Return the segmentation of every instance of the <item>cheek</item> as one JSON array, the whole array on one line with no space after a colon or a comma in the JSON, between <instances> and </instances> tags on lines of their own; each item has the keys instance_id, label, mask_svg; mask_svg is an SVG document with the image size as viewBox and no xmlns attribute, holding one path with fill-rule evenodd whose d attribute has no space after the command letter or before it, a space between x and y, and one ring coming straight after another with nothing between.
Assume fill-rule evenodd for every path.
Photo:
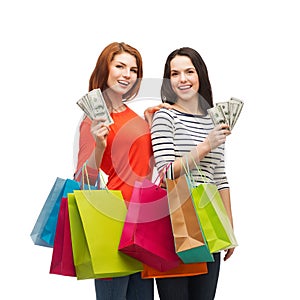
<instances>
[{"instance_id":1,"label":"cheek","mask_svg":"<svg viewBox=\"0 0 300 300\"><path fill-rule=\"evenodd\" d=\"M194 88L195 86L196 91L198 91L200 86L198 81L195 81Z\"/></svg>"},{"instance_id":2,"label":"cheek","mask_svg":"<svg viewBox=\"0 0 300 300\"><path fill-rule=\"evenodd\" d=\"M114 85L115 85L116 81L118 77L118 76L117 72L113 69L111 69L109 73L108 79L107 81L107 85L110 87Z\"/></svg>"},{"instance_id":3,"label":"cheek","mask_svg":"<svg viewBox=\"0 0 300 300\"><path fill-rule=\"evenodd\" d=\"M200 86L200 84L199 80L197 76L193 76L190 80L193 84L194 88L198 90Z\"/></svg>"},{"instance_id":4,"label":"cheek","mask_svg":"<svg viewBox=\"0 0 300 300\"><path fill-rule=\"evenodd\" d=\"M179 81L174 78L173 77L170 81L170 84L173 90L175 90L178 83L178 82Z\"/></svg>"},{"instance_id":5,"label":"cheek","mask_svg":"<svg viewBox=\"0 0 300 300\"><path fill-rule=\"evenodd\" d=\"M135 73L131 74L131 83L134 84L136 83L137 79L137 75L138 74Z\"/></svg>"},{"instance_id":6,"label":"cheek","mask_svg":"<svg viewBox=\"0 0 300 300\"><path fill-rule=\"evenodd\" d=\"M107 80L107 85L110 89L113 85L113 82L110 76L109 76Z\"/></svg>"}]
</instances>

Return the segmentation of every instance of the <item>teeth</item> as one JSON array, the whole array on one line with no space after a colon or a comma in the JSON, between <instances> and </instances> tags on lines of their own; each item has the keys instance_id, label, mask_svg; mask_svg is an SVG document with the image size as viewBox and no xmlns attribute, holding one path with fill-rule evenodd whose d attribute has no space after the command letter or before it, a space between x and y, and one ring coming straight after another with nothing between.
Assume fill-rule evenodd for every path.
<instances>
[{"instance_id":1,"label":"teeth","mask_svg":"<svg viewBox=\"0 0 300 300\"><path fill-rule=\"evenodd\" d=\"M120 84L128 86L130 84L128 82L124 81L119 81Z\"/></svg>"},{"instance_id":2,"label":"teeth","mask_svg":"<svg viewBox=\"0 0 300 300\"><path fill-rule=\"evenodd\" d=\"M178 87L178 89L183 90L189 89L191 86L190 85L188 86L182 86Z\"/></svg>"}]
</instances>

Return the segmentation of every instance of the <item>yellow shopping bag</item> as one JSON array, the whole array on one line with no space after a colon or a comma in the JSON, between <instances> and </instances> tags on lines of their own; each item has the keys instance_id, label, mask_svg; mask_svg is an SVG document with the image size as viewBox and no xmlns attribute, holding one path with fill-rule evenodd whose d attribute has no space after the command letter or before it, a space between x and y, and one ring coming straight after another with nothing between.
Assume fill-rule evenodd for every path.
<instances>
[{"instance_id":1,"label":"yellow shopping bag","mask_svg":"<svg viewBox=\"0 0 300 300\"><path fill-rule=\"evenodd\" d=\"M68 204L70 220L72 247L77 279L120 277L138 272L143 271L143 266L141 262L118 251L118 247L127 210L121 192L104 189L105 190L79 190L72 193L68 194Z\"/></svg>"}]
</instances>

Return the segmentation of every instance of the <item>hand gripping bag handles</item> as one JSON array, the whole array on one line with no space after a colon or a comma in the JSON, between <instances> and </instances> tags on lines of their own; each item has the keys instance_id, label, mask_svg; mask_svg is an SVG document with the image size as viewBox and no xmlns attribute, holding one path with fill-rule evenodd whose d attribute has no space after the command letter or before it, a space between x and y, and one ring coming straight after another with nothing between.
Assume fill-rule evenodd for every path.
<instances>
[{"instance_id":1,"label":"hand gripping bag handles","mask_svg":"<svg viewBox=\"0 0 300 300\"><path fill-rule=\"evenodd\" d=\"M123 276L142 271L143 267L141 262L118 251L118 247L124 223L126 217L127 209L121 191L115 190L108 190L106 186L104 190L76 190L72 193L68 194L68 204L70 221L73 255L77 279L100 278L107 278Z\"/></svg>"},{"instance_id":2,"label":"hand gripping bag handles","mask_svg":"<svg viewBox=\"0 0 300 300\"><path fill-rule=\"evenodd\" d=\"M193 185L196 187L192 187L192 196L195 208L200 220L201 225L211 253L212 253L231 248L236 247L237 243L231 223L225 208L221 197L216 185L209 182L200 169L198 165L194 162L197 169L201 176L204 183L196 186L195 185L192 175L188 172L189 181L191 186Z\"/></svg>"},{"instance_id":3,"label":"hand gripping bag handles","mask_svg":"<svg viewBox=\"0 0 300 300\"><path fill-rule=\"evenodd\" d=\"M191 194L191 190L186 175L183 175L175 179L166 178L168 196L168 200L171 220L174 238L175 247L177 255L179 256L184 263L209 262L214 261L213 257L210 252L202 230L201 225L193 204L193 200ZM170 168L170 176L167 177L173 177L172 172L172 168Z\"/></svg>"},{"instance_id":4,"label":"hand gripping bag handles","mask_svg":"<svg viewBox=\"0 0 300 300\"><path fill-rule=\"evenodd\" d=\"M119 245L119 251L137 259L159 271L165 271L173 268L179 265L180 261L175 251L172 230L169 213L167 196L167 192L156 183L159 175L153 183L146 179L141 182L136 182L133 191L132 196L128 205L128 210Z\"/></svg>"},{"instance_id":5,"label":"hand gripping bag handles","mask_svg":"<svg viewBox=\"0 0 300 300\"><path fill-rule=\"evenodd\" d=\"M70 225L67 194L64 194L61 200L58 216L53 248L50 269L50 274L53 274L67 276L72 276L76 277L76 274L73 257L71 240ZM89 184L84 184L84 176L82 176L82 183L72 180L67 181L67 183L74 183L73 188L68 188L64 190L72 193L74 189L79 189L80 187L84 189L96 189L100 178L100 173L94 186L90 186ZM88 178L87 169L85 164L82 169L85 171L87 179ZM77 176L74 177L77 178Z\"/></svg>"}]
</instances>

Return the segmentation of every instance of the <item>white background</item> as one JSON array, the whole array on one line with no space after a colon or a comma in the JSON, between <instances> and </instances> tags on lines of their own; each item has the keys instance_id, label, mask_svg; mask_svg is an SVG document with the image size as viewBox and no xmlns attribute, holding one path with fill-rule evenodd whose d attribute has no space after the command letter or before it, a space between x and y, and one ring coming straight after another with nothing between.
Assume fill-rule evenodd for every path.
<instances>
[{"instance_id":1,"label":"white background","mask_svg":"<svg viewBox=\"0 0 300 300\"><path fill-rule=\"evenodd\" d=\"M245 105L239 120L227 143L227 170L231 188L235 229L239 245L231 259L222 264L216 300L299 299L299 274L298 243L299 213L296 207L299 197L298 119L300 53L299 38L300 19L297 1L258 0L164 1L69 1L14 0L1 2L0 9L1 50L0 61L1 91L1 216L0 220L1 240L1 280L0 299L95 299L93 280L77 281L77 279L48 274L52 250L33 245L29 235L42 206L56 177L70 178L73 173L73 139L81 113L75 102L87 91L89 78L101 50L112 41L124 41L139 49L144 58L144 78L161 78L166 57L174 49L187 45L198 50L207 64L210 76L215 102L227 100L232 96L245 100Z\"/></svg>"}]
</instances>

